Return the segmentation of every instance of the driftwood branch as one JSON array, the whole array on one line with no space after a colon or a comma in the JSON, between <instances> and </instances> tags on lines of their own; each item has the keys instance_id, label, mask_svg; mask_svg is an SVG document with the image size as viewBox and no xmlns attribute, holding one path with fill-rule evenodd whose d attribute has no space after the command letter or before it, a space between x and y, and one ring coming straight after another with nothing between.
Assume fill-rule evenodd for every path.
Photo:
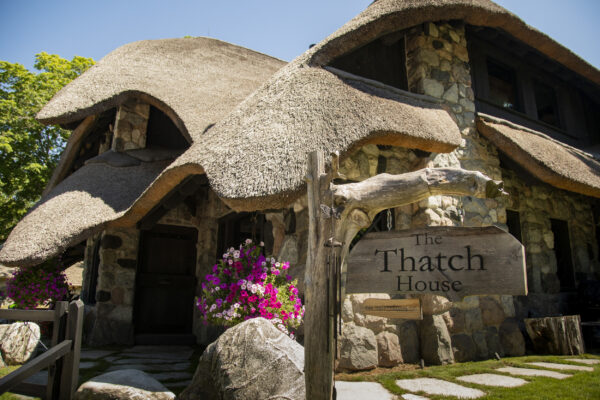
<instances>
[{"instance_id":1,"label":"driftwood branch","mask_svg":"<svg viewBox=\"0 0 600 400\"><path fill-rule=\"evenodd\" d=\"M331 187L336 205L344 207L344 214L349 215L354 209L359 209L368 214L371 219L382 210L416 202L435 195L448 195L471 196L482 198L491 198L506 194L503 190L503 183L499 181L494 181L480 172L454 168L426 168L420 170L398 175L380 174L357 183L338 185L332 183Z\"/></svg>"}]
</instances>

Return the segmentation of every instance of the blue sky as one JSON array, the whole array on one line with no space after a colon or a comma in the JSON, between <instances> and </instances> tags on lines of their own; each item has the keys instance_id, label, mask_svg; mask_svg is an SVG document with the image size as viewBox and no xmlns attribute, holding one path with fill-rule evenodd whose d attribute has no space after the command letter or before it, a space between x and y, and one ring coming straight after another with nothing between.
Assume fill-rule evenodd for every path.
<instances>
[{"instance_id":1,"label":"blue sky","mask_svg":"<svg viewBox=\"0 0 600 400\"><path fill-rule=\"evenodd\" d=\"M218 1L190 0L0 0L0 60L21 63L31 69L35 54L43 51L56 54L69 59L75 55L91 57L97 60L119 46L136 40L190 36L211 36L289 61L306 50L311 43L318 42L368 6L371 0L306 0L302 1L268 0L222 0ZM600 69L600 24L596 23L600 16L600 0L499 0L497 2L521 17L526 22L549 35Z\"/></svg>"}]
</instances>

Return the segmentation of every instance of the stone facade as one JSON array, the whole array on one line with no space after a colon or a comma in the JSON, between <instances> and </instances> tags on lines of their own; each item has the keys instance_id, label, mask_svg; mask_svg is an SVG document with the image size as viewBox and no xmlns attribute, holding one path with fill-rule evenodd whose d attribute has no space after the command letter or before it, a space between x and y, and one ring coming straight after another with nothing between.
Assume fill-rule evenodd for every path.
<instances>
[{"instance_id":1,"label":"stone facade","mask_svg":"<svg viewBox=\"0 0 600 400\"><path fill-rule=\"evenodd\" d=\"M117 151L123 151L144 148L146 147L146 133L150 110L150 106L146 103L141 102L136 99L132 99L123 103L118 107L115 122L112 145L112 150Z\"/></svg>"}]
</instances>

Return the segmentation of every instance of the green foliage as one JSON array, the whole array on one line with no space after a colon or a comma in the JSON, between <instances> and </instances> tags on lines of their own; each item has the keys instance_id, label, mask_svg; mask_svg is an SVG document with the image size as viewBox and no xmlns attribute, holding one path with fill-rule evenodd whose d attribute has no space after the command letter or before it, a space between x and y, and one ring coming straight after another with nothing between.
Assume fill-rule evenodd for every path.
<instances>
[{"instance_id":1,"label":"green foliage","mask_svg":"<svg viewBox=\"0 0 600 400\"><path fill-rule=\"evenodd\" d=\"M56 164L70 132L57 126L44 126L35 120L35 115L51 98L61 88L94 64L93 59L75 56L71 61L43 52L36 55L35 69L40 73L29 72L22 64L0 61L0 241L4 240L14 225L38 199Z\"/></svg>"}]
</instances>

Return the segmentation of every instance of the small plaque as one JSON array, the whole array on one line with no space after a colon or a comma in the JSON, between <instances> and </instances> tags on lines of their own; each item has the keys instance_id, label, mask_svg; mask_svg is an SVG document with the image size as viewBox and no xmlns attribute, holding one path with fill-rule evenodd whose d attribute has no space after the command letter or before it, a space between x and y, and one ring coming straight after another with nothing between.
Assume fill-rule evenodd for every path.
<instances>
[{"instance_id":1,"label":"small plaque","mask_svg":"<svg viewBox=\"0 0 600 400\"><path fill-rule=\"evenodd\" d=\"M365 314L388 318L398 319L423 320L421 304L419 299L400 299L396 300L382 299L375 299L371 298L364 300L362 309Z\"/></svg>"}]
</instances>

